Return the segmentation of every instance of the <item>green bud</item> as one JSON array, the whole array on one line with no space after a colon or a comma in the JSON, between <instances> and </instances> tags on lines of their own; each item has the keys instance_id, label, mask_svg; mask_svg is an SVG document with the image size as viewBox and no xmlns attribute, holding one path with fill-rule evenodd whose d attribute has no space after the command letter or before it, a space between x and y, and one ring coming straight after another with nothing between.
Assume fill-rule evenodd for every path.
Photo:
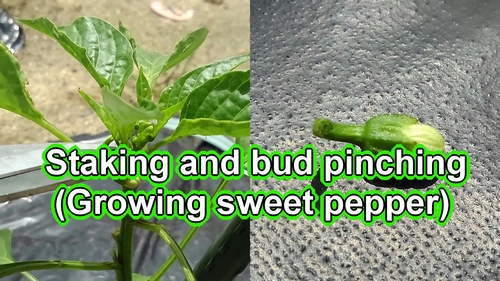
<instances>
[{"instance_id":1,"label":"green bud","mask_svg":"<svg viewBox=\"0 0 500 281\"><path fill-rule=\"evenodd\" d=\"M116 231L111 233L112 237L115 241L116 242L118 242L119 238L120 229L119 228L115 230Z\"/></svg>"},{"instance_id":2,"label":"green bud","mask_svg":"<svg viewBox=\"0 0 500 281\"><path fill-rule=\"evenodd\" d=\"M145 137L147 142L151 142L154 141L155 137L154 126L152 125L148 127L144 130Z\"/></svg>"},{"instance_id":3,"label":"green bud","mask_svg":"<svg viewBox=\"0 0 500 281\"><path fill-rule=\"evenodd\" d=\"M138 143L139 139L137 136L132 136L131 143L135 145L136 144Z\"/></svg>"},{"instance_id":4,"label":"green bud","mask_svg":"<svg viewBox=\"0 0 500 281\"><path fill-rule=\"evenodd\" d=\"M121 185L128 188L129 189L136 189L139 185L141 181L138 177L134 179L118 180L114 181Z\"/></svg>"},{"instance_id":5,"label":"green bud","mask_svg":"<svg viewBox=\"0 0 500 281\"><path fill-rule=\"evenodd\" d=\"M418 144L422 144L430 151L440 151L444 152L445 146L445 141L440 132L431 126L419 123L417 119L406 115L398 114L385 114L373 117L367 121L364 125L353 125L349 124L335 123L327 119L321 118L317 119L313 126L313 134L318 137L330 140L346 142L354 144L364 150L368 150L377 153L383 150L391 150L396 144L402 144L406 149L411 150Z\"/></svg>"},{"instance_id":6,"label":"green bud","mask_svg":"<svg viewBox=\"0 0 500 281\"><path fill-rule=\"evenodd\" d=\"M139 127L138 131L141 132L145 130L150 127L154 126L151 122L147 121L141 121L141 123L139 123Z\"/></svg>"}]
</instances>

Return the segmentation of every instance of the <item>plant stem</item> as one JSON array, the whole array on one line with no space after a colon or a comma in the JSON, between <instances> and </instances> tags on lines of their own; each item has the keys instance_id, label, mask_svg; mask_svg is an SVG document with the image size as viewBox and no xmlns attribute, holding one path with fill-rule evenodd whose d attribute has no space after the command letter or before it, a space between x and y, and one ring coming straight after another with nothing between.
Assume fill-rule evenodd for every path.
<instances>
[{"instance_id":1,"label":"plant stem","mask_svg":"<svg viewBox=\"0 0 500 281\"><path fill-rule=\"evenodd\" d=\"M183 270L187 280L190 281L196 281L194 274L191 267L182 250L175 240L167 231L163 225L148 222L144 221L135 221L130 223L137 227L142 228L154 232L163 239L172 250L175 255L178 259L180 265ZM164 273L165 272L158 271L148 280L159 280Z\"/></svg>"},{"instance_id":2,"label":"plant stem","mask_svg":"<svg viewBox=\"0 0 500 281\"><path fill-rule=\"evenodd\" d=\"M42 119L36 119L28 118L54 135L55 136L60 140L63 142L73 142L73 140L47 121L48 120Z\"/></svg>"},{"instance_id":3,"label":"plant stem","mask_svg":"<svg viewBox=\"0 0 500 281\"><path fill-rule=\"evenodd\" d=\"M104 141L103 144L107 145L108 147L110 143L114 140L112 135L108 136Z\"/></svg>"},{"instance_id":4,"label":"plant stem","mask_svg":"<svg viewBox=\"0 0 500 281\"><path fill-rule=\"evenodd\" d=\"M179 245L182 250L184 250L196 233L200 227L191 227L184 237ZM168 259L168 260L164 262L157 272L158 275L161 276L167 272L176 259L176 255L172 254ZM226 188L231 181L229 180L222 180L219 185L218 187L212 196L212 198L218 193ZM212 206L212 202L210 202L210 208L209 206L210 210Z\"/></svg>"},{"instance_id":5,"label":"plant stem","mask_svg":"<svg viewBox=\"0 0 500 281\"><path fill-rule=\"evenodd\" d=\"M120 281L124 279L123 276L122 271L122 267L118 259L117 252L114 248L112 252L113 261L118 265L115 269L116 276L116 280ZM119 229L113 233L112 234L113 239L118 243L118 237Z\"/></svg>"},{"instance_id":6,"label":"plant stem","mask_svg":"<svg viewBox=\"0 0 500 281\"><path fill-rule=\"evenodd\" d=\"M363 144L364 140L363 137L363 133L364 125L353 125L349 124L335 123L330 120L323 118L318 118L313 125L313 135L322 138L330 140L351 143L359 146Z\"/></svg>"},{"instance_id":7,"label":"plant stem","mask_svg":"<svg viewBox=\"0 0 500 281\"><path fill-rule=\"evenodd\" d=\"M173 142L180 138L179 137L171 138L171 136L168 137L154 144L148 149L148 153L155 151L161 147L165 145Z\"/></svg>"},{"instance_id":8,"label":"plant stem","mask_svg":"<svg viewBox=\"0 0 500 281\"><path fill-rule=\"evenodd\" d=\"M118 259L122 265L121 274L123 281L132 281L132 258L133 236L133 228L132 221L131 217L127 216L121 220L120 229L118 237ZM122 186L123 191L126 192L129 188Z\"/></svg>"},{"instance_id":9,"label":"plant stem","mask_svg":"<svg viewBox=\"0 0 500 281\"><path fill-rule=\"evenodd\" d=\"M38 279L30 273L28 272L21 272L22 275L27 279L31 281L38 281Z\"/></svg>"},{"instance_id":10,"label":"plant stem","mask_svg":"<svg viewBox=\"0 0 500 281\"><path fill-rule=\"evenodd\" d=\"M33 271L37 270L58 269L81 270L97 271L106 270L113 270L119 266L115 263L109 262L100 262L102 263L94 262L68 261L69 260L55 260L53 261L35 261L19 262L4 264L0 265L0 278L2 278L14 274L22 272Z\"/></svg>"}]
</instances>

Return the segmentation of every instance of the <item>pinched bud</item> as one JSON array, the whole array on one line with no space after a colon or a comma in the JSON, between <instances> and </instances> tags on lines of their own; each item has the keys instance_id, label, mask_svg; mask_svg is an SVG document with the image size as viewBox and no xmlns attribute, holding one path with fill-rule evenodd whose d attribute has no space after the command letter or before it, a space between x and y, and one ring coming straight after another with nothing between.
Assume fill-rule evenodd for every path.
<instances>
[{"instance_id":1,"label":"pinched bud","mask_svg":"<svg viewBox=\"0 0 500 281\"><path fill-rule=\"evenodd\" d=\"M137 145L138 143L139 138L136 136L132 136L131 141L131 142L133 145Z\"/></svg>"},{"instance_id":2,"label":"pinched bud","mask_svg":"<svg viewBox=\"0 0 500 281\"><path fill-rule=\"evenodd\" d=\"M135 130L140 132L149 127L155 125L151 122L146 120L140 120L135 123L134 128Z\"/></svg>"},{"instance_id":3,"label":"pinched bud","mask_svg":"<svg viewBox=\"0 0 500 281\"><path fill-rule=\"evenodd\" d=\"M373 117L367 121L364 125L355 125L335 123L327 119L321 118L317 119L313 126L313 134L318 137L331 140L351 143L357 145L362 149L371 151L377 153L383 150L390 150L398 144L402 144L406 149L411 150L418 144L422 144L430 151L440 151L444 152L445 146L445 141L440 132L431 126L419 123L417 119L403 114L385 114Z\"/></svg>"},{"instance_id":4,"label":"pinched bud","mask_svg":"<svg viewBox=\"0 0 500 281\"><path fill-rule=\"evenodd\" d=\"M150 142L154 141L155 137L154 127L155 126L151 125L150 126L146 128L143 132L144 136L145 136L146 142Z\"/></svg>"},{"instance_id":5,"label":"pinched bud","mask_svg":"<svg viewBox=\"0 0 500 281\"><path fill-rule=\"evenodd\" d=\"M445 146L445 141L439 131L433 127L425 124L415 124L409 126L405 132L408 139L414 140L416 144L421 144L425 146L429 151L440 151L444 152Z\"/></svg>"},{"instance_id":6,"label":"pinched bud","mask_svg":"<svg viewBox=\"0 0 500 281\"><path fill-rule=\"evenodd\" d=\"M139 127L138 131L141 132L150 127L152 127L155 125L148 121L142 121L139 123Z\"/></svg>"}]
</instances>

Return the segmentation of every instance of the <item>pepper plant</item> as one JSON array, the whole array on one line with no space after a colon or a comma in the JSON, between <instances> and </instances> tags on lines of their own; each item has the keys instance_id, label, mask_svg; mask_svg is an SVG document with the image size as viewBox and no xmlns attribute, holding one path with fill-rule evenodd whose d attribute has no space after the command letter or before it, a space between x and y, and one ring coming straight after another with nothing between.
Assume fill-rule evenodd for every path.
<instances>
[{"instance_id":1,"label":"pepper plant","mask_svg":"<svg viewBox=\"0 0 500 281\"><path fill-rule=\"evenodd\" d=\"M244 148L249 146L250 122L249 104L250 72L234 69L249 59L248 54L217 61L195 69L183 75L163 90L157 101L153 97L152 90L159 77L194 53L207 37L208 29L202 28L187 35L176 44L170 55L163 55L143 49L137 46L130 32L120 23L118 29L102 19L91 17L80 17L69 26L57 26L46 17L32 20L19 20L24 24L52 38L84 67L101 87L102 104L95 100L82 89L77 89L80 95L96 113L109 131L110 136L104 143L124 144L131 149L152 152L169 143L194 135L224 135L232 137ZM34 261L14 262L10 254L11 231L0 230L0 278L22 272L29 280L37 280L29 271L47 269L99 270L114 270L119 281L160 280L175 260L178 260L188 280L231 280L249 264L249 237L241 234L249 232L249 223L238 218L234 219L221 234L193 270L182 251L199 228L192 227L179 245L162 225L142 220L134 220L125 216L116 232L112 234L116 244L112 262L56 261ZM72 142L71 138L67 136L44 118L43 114L36 109L25 87L27 80L17 60L4 44L0 44L0 107L31 120L64 142ZM135 227L155 232L171 247L174 254L151 276L142 276L132 271L132 234ZM131 77L135 66L139 70L135 85L137 104L130 104L121 97L126 83ZM156 140L157 135L171 117L180 112L178 127L166 139ZM140 178L119 182L123 190L137 190ZM216 192L226 188L230 181L222 180ZM222 268L217 266L217 258L222 262ZM239 247L230 247L233 242Z\"/></svg>"}]
</instances>

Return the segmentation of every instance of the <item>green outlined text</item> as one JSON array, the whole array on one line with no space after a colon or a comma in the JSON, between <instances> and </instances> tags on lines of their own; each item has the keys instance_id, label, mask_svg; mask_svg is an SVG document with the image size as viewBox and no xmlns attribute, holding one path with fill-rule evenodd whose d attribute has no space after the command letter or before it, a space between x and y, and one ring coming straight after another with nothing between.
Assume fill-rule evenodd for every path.
<instances>
[{"instance_id":1,"label":"green outlined text","mask_svg":"<svg viewBox=\"0 0 500 281\"><path fill-rule=\"evenodd\" d=\"M70 177L75 180L103 180L109 178L115 180L140 179L149 181L154 187L150 192L129 190L95 191L85 184L61 185L53 194L51 206L54 217L59 224L66 225L69 220L100 219L105 216L118 220L128 215L135 219L180 219L193 226L202 226L209 218L211 213L224 220L239 216L244 219L258 219L264 217L273 220L284 217L293 220L302 217L310 220L318 218L328 227L342 217L353 220L359 220L368 227L378 220L389 226L404 217L416 220L424 218L434 221L443 227L450 219L455 206L452 191L444 184L438 184L434 190L404 192L400 190L372 190L361 193L355 190L342 193L332 188L318 196L310 185L299 191L293 190L282 193L275 191L223 191L213 197L204 191L192 191L186 194L178 190L167 190L168 184L175 172L184 180L226 179L237 180L244 175L243 150L237 145L219 155L213 151L203 152L185 151L175 160L169 152L161 151L148 155L143 152L134 152L123 146L113 149L103 145L95 151L82 151L76 146L70 149L58 144L53 144L44 151L42 170L50 179L58 180ZM370 152L357 150L353 145L346 145L341 151L327 151L320 156L320 180L327 186L331 186L339 179L402 179L417 180L438 178L451 187L463 186L470 177L470 159L466 151L453 151L447 154L427 151L424 146L418 146L412 151L408 151L401 146L396 146L393 150L374 155ZM316 166L317 153L314 146L308 145L296 152L267 152L257 145L252 145L248 151L248 176L255 180L264 180L271 177L281 180L299 179L309 181L316 176Z\"/></svg>"},{"instance_id":2,"label":"green outlined text","mask_svg":"<svg viewBox=\"0 0 500 281\"><path fill-rule=\"evenodd\" d=\"M309 220L319 216L322 223L328 226L343 217L353 220L358 220L368 226L373 225L377 219L390 226L405 216L415 220L425 218L432 220L443 227L449 220L453 211L453 198L448 188L443 185L425 193L415 190L406 194L398 190L383 193L379 190L362 193L351 191L343 194L338 191L327 191L318 198L311 186L299 192L292 190L282 194L276 191L219 192L212 200L209 194L204 191L193 190L187 194L177 190L173 191L157 188L147 192L140 190L136 192L115 190L110 192L106 191L95 191L85 184L76 184L70 187L63 185L57 188L51 202L53 215L57 222L64 227L70 220L100 219L105 216L118 220L128 215L135 219L179 219L195 227L202 226L210 217L211 211L222 220L229 220L236 216L246 219L258 219L265 217L270 220L276 220L283 217L292 220L302 217ZM316 210L315 203L319 199L321 210Z\"/></svg>"}]
</instances>

